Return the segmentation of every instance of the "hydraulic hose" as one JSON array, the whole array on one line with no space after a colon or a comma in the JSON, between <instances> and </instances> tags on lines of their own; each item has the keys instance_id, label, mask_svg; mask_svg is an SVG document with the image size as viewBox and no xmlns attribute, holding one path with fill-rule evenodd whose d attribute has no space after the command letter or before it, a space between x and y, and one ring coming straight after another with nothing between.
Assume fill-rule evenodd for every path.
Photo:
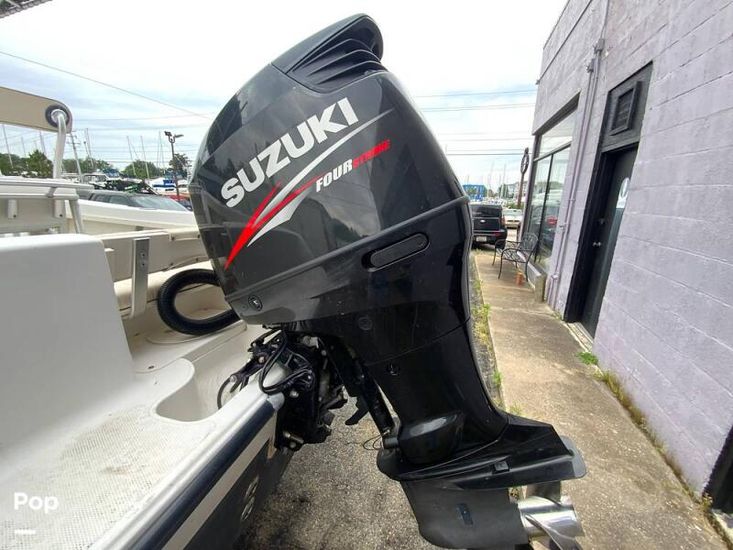
<instances>
[{"instance_id":1,"label":"hydraulic hose","mask_svg":"<svg viewBox=\"0 0 733 550\"><path fill-rule=\"evenodd\" d=\"M185 316L176 308L175 301L177 294L185 288L194 285L204 285L219 286L219 281L214 271L205 269L192 269L176 273L162 285L157 296L157 307L160 317L169 327L178 332L198 336L215 332L224 328L240 319L232 309L204 319L197 319Z\"/></svg>"}]
</instances>

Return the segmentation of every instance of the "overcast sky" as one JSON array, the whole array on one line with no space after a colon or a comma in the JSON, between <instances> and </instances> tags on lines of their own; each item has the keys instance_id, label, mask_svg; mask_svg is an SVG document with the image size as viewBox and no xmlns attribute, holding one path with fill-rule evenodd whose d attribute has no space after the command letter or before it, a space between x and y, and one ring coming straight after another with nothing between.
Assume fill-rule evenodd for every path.
<instances>
[{"instance_id":1,"label":"overcast sky","mask_svg":"<svg viewBox=\"0 0 733 550\"><path fill-rule=\"evenodd\" d=\"M535 87L544 43L566 0L518 0L471 2L458 1L429 3L386 1L245 2L162 0L56 0L0 20L0 51L79 74L162 101L179 109L167 106L5 55L0 55L0 85L58 99L72 108L79 142L86 140L82 129L89 128L89 146L94 157L108 159L121 169L129 162L128 136L133 148L133 156L155 162L169 161L168 143L161 149L160 130L168 129L185 134L177 143L177 149L193 157L209 122L232 94L264 65L303 38L344 17L364 11L379 24L385 43L383 62L413 95L462 181L489 183L493 186L518 180L518 164L522 148L532 145L530 137ZM27 151L40 147L38 132L6 127L11 151L22 155L21 135ZM44 135L50 157L53 140L51 134ZM487 154L456 155L462 151Z\"/></svg>"}]
</instances>

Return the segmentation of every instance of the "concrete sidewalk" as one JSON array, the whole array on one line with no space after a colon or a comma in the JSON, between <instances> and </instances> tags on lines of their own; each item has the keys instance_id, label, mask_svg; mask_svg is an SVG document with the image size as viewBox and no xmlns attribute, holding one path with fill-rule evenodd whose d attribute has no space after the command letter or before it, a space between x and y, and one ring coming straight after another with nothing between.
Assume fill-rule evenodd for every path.
<instances>
[{"instance_id":1,"label":"concrete sidewalk","mask_svg":"<svg viewBox=\"0 0 733 550\"><path fill-rule=\"evenodd\" d=\"M514 284L514 268L504 269L501 280L497 279L498 266L492 266L493 251L485 248L474 253L481 282L484 301L491 306L489 321L506 408L524 416L552 423L560 434L571 437L583 454L589 471L585 478L565 483L564 489L573 499L587 535L579 539L585 549L723 549L727 547L704 517L700 507L694 503L660 454L606 387L594 378L591 370L576 357L581 349L564 324L556 318L546 304L535 301L534 294L527 285L520 287Z\"/></svg>"}]
</instances>

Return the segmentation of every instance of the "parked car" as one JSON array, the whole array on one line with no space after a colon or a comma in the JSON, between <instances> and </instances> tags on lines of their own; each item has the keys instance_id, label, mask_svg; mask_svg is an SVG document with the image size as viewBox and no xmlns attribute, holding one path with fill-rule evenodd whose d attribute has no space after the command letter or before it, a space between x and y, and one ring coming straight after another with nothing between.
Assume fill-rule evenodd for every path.
<instances>
[{"instance_id":1,"label":"parked car","mask_svg":"<svg viewBox=\"0 0 733 550\"><path fill-rule=\"evenodd\" d=\"M91 195L94 194L95 190L91 189L77 189L76 192L80 199L90 200Z\"/></svg>"},{"instance_id":2,"label":"parked car","mask_svg":"<svg viewBox=\"0 0 733 550\"><path fill-rule=\"evenodd\" d=\"M189 196L181 194L182 195L178 196L174 195L169 195L168 197L180 204L184 206L187 210L192 211L193 209L191 201Z\"/></svg>"},{"instance_id":3,"label":"parked car","mask_svg":"<svg viewBox=\"0 0 733 550\"><path fill-rule=\"evenodd\" d=\"M485 244L496 244L497 240L507 239L507 229L500 205L493 205L477 203L470 204L473 226L473 243Z\"/></svg>"},{"instance_id":4,"label":"parked car","mask_svg":"<svg viewBox=\"0 0 733 550\"><path fill-rule=\"evenodd\" d=\"M189 211L183 205L168 197L152 194L135 194L118 191L94 191L88 199L94 201L140 208L179 211Z\"/></svg>"},{"instance_id":5,"label":"parked car","mask_svg":"<svg viewBox=\"0 0 733 550\"><path fill-rule=\"evenodd\" d=\"M518 209L504 209L503 212L505 223L507 228L515 229L520 227L523 219L523 215L522 210Z\"/></svg>"}]
</instances>

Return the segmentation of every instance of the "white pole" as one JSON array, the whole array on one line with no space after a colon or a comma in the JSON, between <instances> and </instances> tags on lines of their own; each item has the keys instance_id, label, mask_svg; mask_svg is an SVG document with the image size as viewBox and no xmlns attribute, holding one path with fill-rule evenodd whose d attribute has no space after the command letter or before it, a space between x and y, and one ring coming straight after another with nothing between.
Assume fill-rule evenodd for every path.
<instances>
[{"instance_id":1,"label":"white pole","mask_svg":"<svg viewBox=\"0 0 733 550\"><path fill-rule=\"evenodd\" d=\"M3 123L2 127L4 139L5 141L6 149L11 170L14 170L12 158L9 147L8 140L6 133L5 125Z\"/></svg>"},{"instance_id":2,"label":"white pole","mask_svg":"<svg viewBox=\"0 0 733 550\"><path fill-rule=\"evenodd\" d=\"M81 181L82 172L81 169L79 159L76 146L74 134L73 133L68 137L70 137L73 151L77 169L77 172L80 178L80 183Z\"/></svg>"},{"instance_id":3,"label":"white pole","mask_svg":"<svg viewBox=\"0 0 733 550\"><path fill-rule=\"evenodd\" d=\"M148 180L150 179L150 175L148 165L146 158L144 144L143 138L144 137L140 136L140 140L142 153L143 161L145 165L145 168Z\"/></svg>"},{"instance_id":4,"label":"white pole","mask_svg":"<svg viewBox=\"0 0 733 550\"><path fill-rule=\"evenodd\" d=\"M88 157L92 158L91 146L89 132L88 128L85 128L84 133L85 131L85 146L86 152Z\"/></svg>"},{"instance_id":5,"label":"white pole","mask_svg":"<svg viewBox=\"0 0 733 550\"><path fill-rule=\"evenodd\" d=\"M137 179L137 175L134 163L135 161L134 156L133 158L132 148L129 136L127 136L128 147L132 165L134 175Z\"/></svg>"},{"instance_id":6,"label":"white pole","mask_svg":"<svg viewBox=\"0 0 733 550\"><path fill-rule=\"evenodd\" d=\"M88 128L85 128L85 145L87 156L92 162L92 172L95 172L97 168L96 166L96 162L94 159L92 152L89 132Z\"/></svg>"},{"instance_id":7,"label":"white pole","mask_svg":"<svg viewBox=\"0 0 733 550\"><path fill-rule=\"evenodd\" d=\"M44 155L47 156L47 152L44 139L43 140L43 135L41 131L38 132L41 145L41 149Z\"/></svg>"},{"instance_id":8,"label":"white pole","mask_svg":"<svg viewBox=\"0 0 733 550\"><path fill-rule=\"evenodd\" d=\"M163 143L162 139L162 135L159 131L159 169L161 169L164 173L165 171L165 161Z\"/></svg>"}]
</instances>

